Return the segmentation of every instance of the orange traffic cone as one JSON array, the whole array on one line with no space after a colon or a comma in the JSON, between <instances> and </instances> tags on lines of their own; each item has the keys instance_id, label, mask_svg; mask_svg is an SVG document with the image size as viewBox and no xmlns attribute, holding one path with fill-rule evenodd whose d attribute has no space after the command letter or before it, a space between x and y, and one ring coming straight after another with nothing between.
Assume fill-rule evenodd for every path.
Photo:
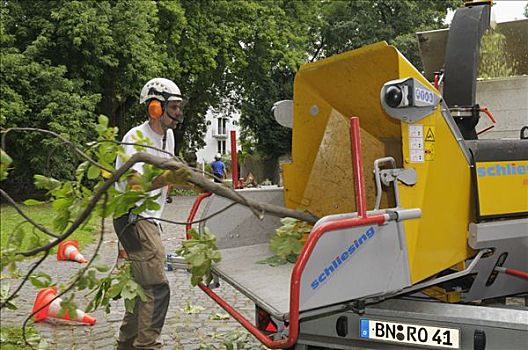
<instances>
[{"instance_id":1,"label":"orange traffic cone","mask_svg":"<svg viewBox=\"0 0 528 350\"><path fill-rule=\"evenodd\" d=\"M79 245L77 240L70 240L59 243L57 254L57 259L62 261L67 260L76 261L80 263L86 263L88 262L79 251L78 248Z\"/></svg>"},{"instance_id":2,"label":"orange traffic cone","mask_svg":"<svg viewBox=\"0 0 528 350\"><path fill-rule=\"evenodd\" d=\"M33 308L33 312L39 310L42 306L47 305L39 311L34 315L36 322L41 321L48 317L58 318L58 315L61 309L61 305L62 299L57 297L53 302L49 303L55 297L57 293L55 287L48 287L40 290L37 295ZM76 309L76 315L74 321L76 321L92 325L96 323L96 319L93 317L83 312L82 310ZM66 320L71 320L69 316L68 309L60 318Z\"/></svg>"}]
</instances>

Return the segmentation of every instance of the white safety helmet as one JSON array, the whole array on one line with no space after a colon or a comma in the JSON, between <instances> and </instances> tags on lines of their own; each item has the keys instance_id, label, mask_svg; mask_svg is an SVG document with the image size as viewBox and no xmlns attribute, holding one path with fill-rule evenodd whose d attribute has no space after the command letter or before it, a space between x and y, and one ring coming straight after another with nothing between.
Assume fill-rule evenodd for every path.
<instances>
[{"instance_id":1,"label":"white safety helmet","mask_svg":"<svg viewBox=\"0 0 528 350\"><path fill-rule=\"evenodd\" d=\"M182 101L183 99L181 92L178 86L172 81L168 79L162 78L154 78L147 82L141 90L139 103L142 104L151 99L156 99L163 102L168 101Z\"/></svg>"},{"instance_id":2,"label":"white safety helmet","mask_svg":"<svg viewBox=\"0 0 528 350\"><path fill-rule=\"evenodd\" d=\"M222 157L223 156L219 153L218 152L215 156L216 161L217 160L220 160Z\"/></svg>"}]
</instances>

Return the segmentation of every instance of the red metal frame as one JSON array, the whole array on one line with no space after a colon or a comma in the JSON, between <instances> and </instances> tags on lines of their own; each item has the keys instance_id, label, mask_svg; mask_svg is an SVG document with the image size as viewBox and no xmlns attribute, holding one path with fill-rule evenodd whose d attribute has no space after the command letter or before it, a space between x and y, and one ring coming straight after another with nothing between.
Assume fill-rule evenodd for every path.
<instances>
[{"instance_id":1,"label":"red metal frame","mask_svg":"<svg viewBox=\"0 0 528 350\"><path fill-rule=\"evenodd\" d=\"M188 232L192 227L192 222L202 201L206 198L212 195L212 193L208 192L204 192L199 194L192 207L187 219L186 230L186 240L190 239L190 236Z\"/></svg>"},{"instance_id":2,"label":"red metal frame","mask_svg":"<svg viewBox=\"0 0 528 350\"><path fill-rule=\"evenodd\" d=\"M359 117L350 117L350 127L351 149L352 156L353 170L355 181L356 208L359 217L366 217L366 205L365 190L363 172L362 160L361 145L360 134Z\"/></svg>"},{"instance_id":3,"label":"red metal frame","mask_svg":"<svg viewBox=\"0 0 528 350\"><path fill-rule=\"evenodd\" d=\"M368 216L366 212L366 204L362 166L362 158L360 144L360 137L359 118L351 117L350 131L354 173L355 177L356 198L358 215L358 218L344 219L324 223L316 227L309 236L293 268L290 285L290 292L289 331L288 338L279 340L272 340L217 294L208 287L202 283L198 284L201 289L244 327L266 346L273 349L288 348L294 346L297 341L299 330L300 284L303 271L320 237L327 232L360 226L384 224L387 220L385 215L378 215ZM203 198L199 197L193 207L188 219L188 223L192 221L199 205Z\"/></svg>"},{"instance_id":4,"label":"red metal frame","mask_svg":"<svg viewBox=\"0 0 528 350\"><path fill-rule=\"evenodd\" d=\"M231 151L231 156L232 164L231 168L232 174L232 182L234 190L239 188L238 160L237 159L236 138L236 131L231 129L230 133Z\"/></svg>"}]
</instances>

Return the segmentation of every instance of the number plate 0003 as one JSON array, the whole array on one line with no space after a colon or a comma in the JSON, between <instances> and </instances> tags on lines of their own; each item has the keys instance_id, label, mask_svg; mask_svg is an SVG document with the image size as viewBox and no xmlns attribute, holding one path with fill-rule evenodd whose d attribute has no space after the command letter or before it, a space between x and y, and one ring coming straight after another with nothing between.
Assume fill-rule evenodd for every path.
<instances>
[{"instance_id":1,"label":"number plate 0003","mask_svg":"<svg viewBox=\"0 0 528 350\"><path fill-rule=\"evenodd\" d=\"M458 329L419 325L390 322L376 320L360 319L360 338L389 342L419 345L437 348L459 349L459 340L460 332Z\"/></svg>"}]
</instances>

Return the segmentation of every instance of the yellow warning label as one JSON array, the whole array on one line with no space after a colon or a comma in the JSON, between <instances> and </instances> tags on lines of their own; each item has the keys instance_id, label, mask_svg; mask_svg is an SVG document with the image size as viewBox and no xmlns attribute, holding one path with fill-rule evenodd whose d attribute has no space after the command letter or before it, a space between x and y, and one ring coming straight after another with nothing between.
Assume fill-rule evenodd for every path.
<instances>
[{"instance_id":1,"label":"yellow warning label","mask_svg":"<svg viewBox=\"0 0 528 350\"><path fill-rule=\"evenodd\" d=\"M433 142L428 142L424 144L424 155L425 161L433 161L435 157L435 143Z\"/></svg>"},{"instance_id":2,"label":"yellow warning label","mask_svg":"<svg viewBox=\"0 0 528 350\"><path fill-rule=\"evenodd\" d=\"M431 126L426 126L425 129L425 142L435 142L435 127Z\"/></svg>"}]
</instances>

